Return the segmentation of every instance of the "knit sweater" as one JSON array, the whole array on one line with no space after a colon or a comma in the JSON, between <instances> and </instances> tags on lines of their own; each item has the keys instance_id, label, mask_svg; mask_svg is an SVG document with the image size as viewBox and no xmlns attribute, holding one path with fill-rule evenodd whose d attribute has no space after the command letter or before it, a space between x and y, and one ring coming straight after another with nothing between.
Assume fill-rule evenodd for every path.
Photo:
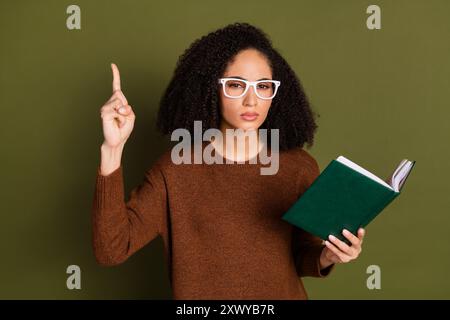
<instances>
[{"instance_id":1,"label":"knit sweater","mask_svg":"<svg viewBox=\"0 0 450 320\"><path fill-rule=\"evenodd\" d=\"M162 237L164 244L164 255L174 299L308 299L301 277L326 277L335 266L320 270L319 257L324 246L321 239L286 222L280 218L311 184L320 173L316 160L302 147L279 152L279 171L273 175L260 175L261 163L225 164L174 164L171 159L171 150L166 151L147 169L142 182L129 193L129 200L125 201L122 165L113 172L105 176L101 175L99 165L97 171L92 214L93 232L93 248L97 262L103 266L113 266L124 262L133 254L158 236Z\"/></svg>"}]
</instances>

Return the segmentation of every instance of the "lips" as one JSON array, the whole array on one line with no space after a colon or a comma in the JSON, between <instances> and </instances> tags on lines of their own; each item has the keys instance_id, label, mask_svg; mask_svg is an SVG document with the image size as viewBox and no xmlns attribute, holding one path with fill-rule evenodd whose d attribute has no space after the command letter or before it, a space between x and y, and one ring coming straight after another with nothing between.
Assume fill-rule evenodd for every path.
<instances>
[{"instance_id":1,"label":"lips","mask_svg":"<svg viewBox=\"0 0 450 320\"><path fill-rule=\"evenodd\" d=\"M256 119L259 115L258 113L254 112L246 112L241 114L241 118L245 119L243 120L251 121Z\"/></svg>"}]
</instances>

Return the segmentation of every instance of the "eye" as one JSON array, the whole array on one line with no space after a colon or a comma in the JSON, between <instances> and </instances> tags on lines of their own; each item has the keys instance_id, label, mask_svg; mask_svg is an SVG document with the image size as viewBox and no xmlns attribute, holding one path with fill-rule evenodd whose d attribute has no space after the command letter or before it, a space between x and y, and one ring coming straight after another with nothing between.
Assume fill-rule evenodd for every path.
<instances>
[{"instance_id":1,"label":"eye","mask_svg":"<svg viewBox=\"0 0 450 320\"><path fill-rule=\"evenodd\" d=\"M260 83L259 85L258 83L258 88L261 89L266 90L271 88L270 84L264 83Z\"/></svg>"},{"instance_id":2,"label":"eye","mask_svg":"<svg viewBox=\"0 0 450 320\"><path fill-rule=\"evenodd\" d=\"M234 88L243 88L245 87L244 84L238 81L227 81L227 87Z\"/></svg>"}]
</instances>

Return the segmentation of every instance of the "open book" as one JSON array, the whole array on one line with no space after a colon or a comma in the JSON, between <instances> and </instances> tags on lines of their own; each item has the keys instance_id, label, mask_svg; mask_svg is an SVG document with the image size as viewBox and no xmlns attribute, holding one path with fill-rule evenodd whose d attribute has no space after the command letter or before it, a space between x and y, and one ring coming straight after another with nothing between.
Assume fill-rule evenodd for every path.
<instances>
[{"instance_id":1,"label":"open book","mask_svg":"<svg viewBox=\"0 0 450 320\"><path fill-rule=\"evenodd\" d=\"M349 243L342 233L344 228L356 235L358 227L364 227L368 224L399 195L415 163L407 159L403 159L390 176L384 180L353 162L343 156L339 156L336 160L332 160L304 193L281 218L286 221L325 240L331 234L345 242Z\"/></svg>"},{"instance_id":2,"label":"open book","mask_svg":"<svg viewBox=\"0 0 450 320\"><path fill-rule=\"evenodd\" d=\"M410 161L406 159L403 159L388 179L383 180L376 176L372 173L361 167L343 156L340 156L336 159L343 164L355 170L381 184L395 191L396 192L400 192L401 189L413 167L416 161Z\"/></svg>"}]
</instances>

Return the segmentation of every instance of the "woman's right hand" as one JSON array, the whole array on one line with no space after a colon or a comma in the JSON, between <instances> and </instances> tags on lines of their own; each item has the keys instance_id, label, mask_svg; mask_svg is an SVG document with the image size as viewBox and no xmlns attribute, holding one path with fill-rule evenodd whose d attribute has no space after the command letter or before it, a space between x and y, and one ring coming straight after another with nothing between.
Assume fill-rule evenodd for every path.
<instances>
[{"instance_id":1,"label":"woman's right hand","mask_svg":"<svg viewBox=\"0 0 450 320\"><path fill-rule=\"evenodd\" d=\"M111 65L113 76L112 90L113 92L109 100L104 104L100 110L102 121L104 140L103 145L104 147L113 149L124 145L131 133L134 127L135 115L125 96L121 90L120 74L116 65L112 63Z\"/></svg>"}]
</instances>

